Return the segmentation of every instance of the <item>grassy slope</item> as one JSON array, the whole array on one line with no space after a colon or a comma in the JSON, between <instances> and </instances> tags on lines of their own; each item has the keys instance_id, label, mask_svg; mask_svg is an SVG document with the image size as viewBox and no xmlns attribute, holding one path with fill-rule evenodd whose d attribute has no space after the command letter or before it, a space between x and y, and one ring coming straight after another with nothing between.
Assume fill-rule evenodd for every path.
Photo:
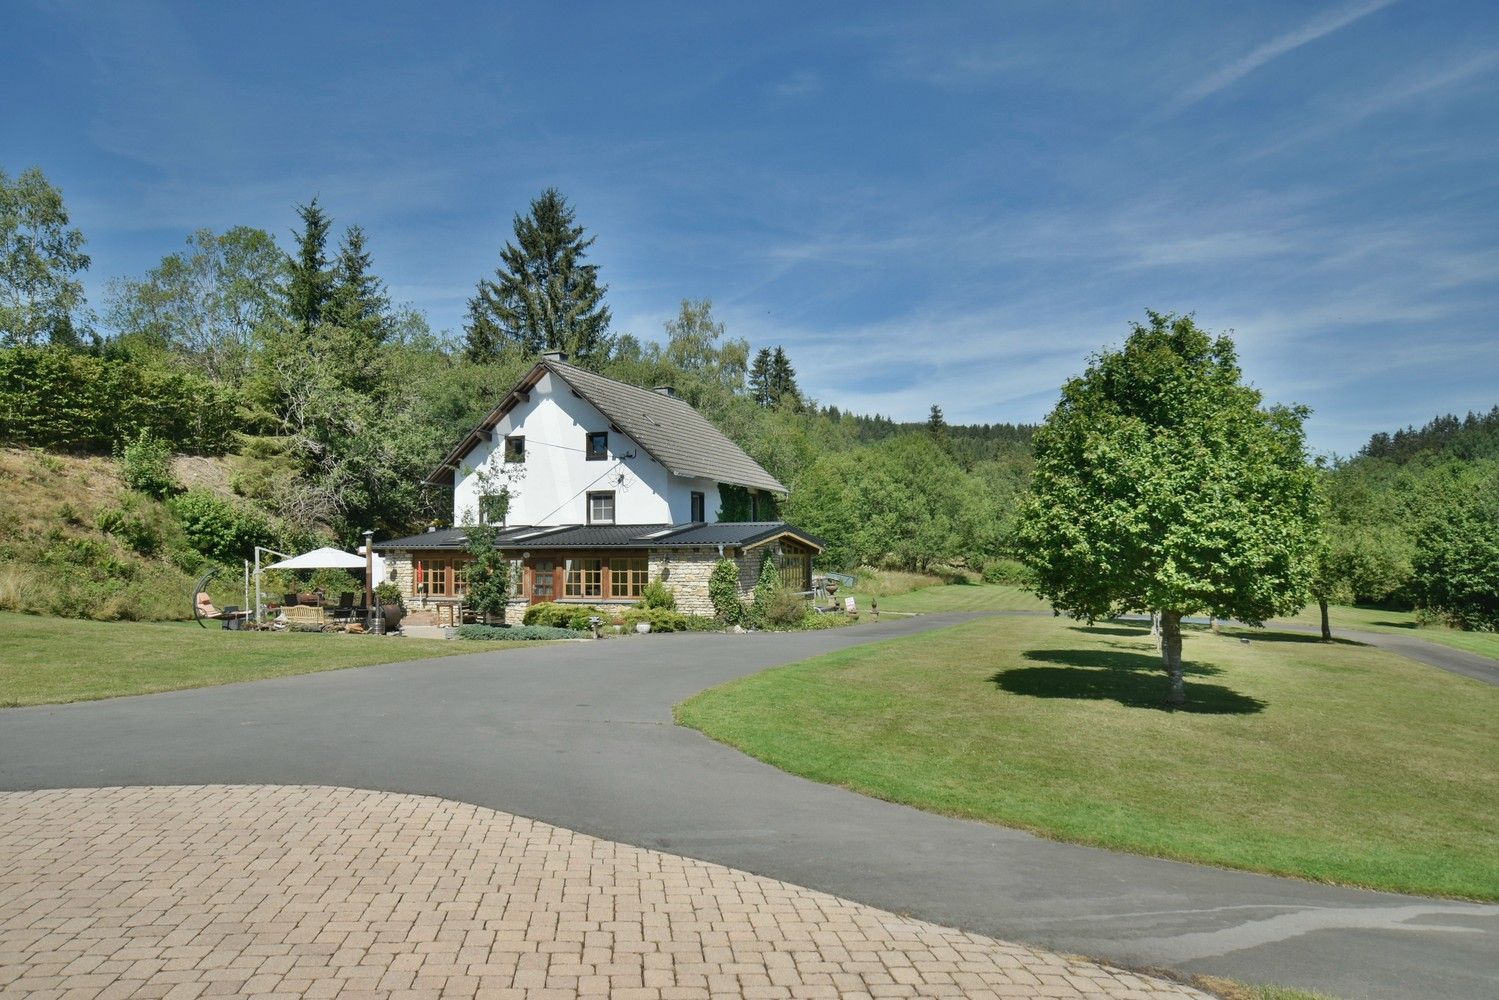
<instances>
[{"instance_id":1,"label":"grassy slope","mask_svg":"<svg viewBox=\"0 0 1499 1000\"><path fill-rule=\"evenodd\" d=\"M265 678L529 645L522 642L486 644L337 634L228 632L218 628L202 629L191 623L105 623L40 617L0 612L0 707L76 701L214 685Z\"/></svg>"},{"instance_id":2,"label":"grassy slope","mask_svg":"<svg viewBox=\"0 0 1499 1000\"><path fill-rule=\"evenodd\" d=\"M1282 634L1243 645L1232 635L1193 634L1188 637L1189 693L1196 711L1160 711L1165 683L1152 640L1139 629L1111 626L1088 629L1060 619L1010 617L981 620L939 632L852 649L746 678L699 695L678 707L680 721L789 771L932 810L1026 828L1054 837L1148 854L1378 888L1487 899L1499 899L1499 831L1493 823L1491 792L1499 778L1492 720L1499 707L1499 690L1369 648Z\"/></svg>"}]
</instances>

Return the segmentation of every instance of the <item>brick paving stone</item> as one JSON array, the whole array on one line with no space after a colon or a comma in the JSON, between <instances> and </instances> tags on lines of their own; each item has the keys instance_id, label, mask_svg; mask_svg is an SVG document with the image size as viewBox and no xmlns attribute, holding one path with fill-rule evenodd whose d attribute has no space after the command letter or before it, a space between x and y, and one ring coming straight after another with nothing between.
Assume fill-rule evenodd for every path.
<instances>
[{"instance_id":1,"label":"brick paving stone","mask_svg":"<svg viewBox=\"0 0 1499 1000\"><path fill-rule=\"evenodd\" d=\"M424 998L709 1000L713 998L1054 997L1060 1000L1206 1000L1206 995L1179 984L913 920L804 888L677 856L612 843L492 810L429 797L311 786L199 786L0 792L0 991L19 1000L58 996L187 1000L224 996L329 1000Z\"/></svg>"}]
</instances>

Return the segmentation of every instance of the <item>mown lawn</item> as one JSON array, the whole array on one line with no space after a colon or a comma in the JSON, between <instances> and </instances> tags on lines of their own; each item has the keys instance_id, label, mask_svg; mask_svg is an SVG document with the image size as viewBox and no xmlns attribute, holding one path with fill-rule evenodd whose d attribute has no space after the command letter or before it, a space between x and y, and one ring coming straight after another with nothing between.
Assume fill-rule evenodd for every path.
<instances>
[{"instance_id":1,"label":"mown lawn","mask_svg":"<svg viewBox=\"0 0 1499 1000\"><path fill-rule=\"evenodd\" d=\"M1017 586L955 583L929 586L896 595L875 597L882 611L934 613L944 611L982 612L987 611L1050 610L1050 606ZM1335 637L1339 629L1378 631L1407 635L1499 659L1499 633L1466 632L1437 625L1422 625L1413 612L1333 605L1330 609L1330 618ZM1285 621L1307 626L1320 626L1320 613L1315 604ZM860 609L867 610L871 604L869 595L855 593Z\"/></svg>"},{"instance_id":2,"label":"mown lawn","mask_svg":"<svg viewBox=\"0 0 1499 1000\"><path fill-rule=\"evenodd\" d=\"M337 634L233 632L215 628L205 630L192 623L105 623L0 612L0 706L9 707L78 701L214 685L265 678L530 645L526 643L479 643Z\"/></svg>"},{"instance_id":3,"label":"mown lawn","mask_svg":"<svg viewBox=\"0 0 1499 1000\"><path fill-rule=\"evenodd\" d=\"M1470 632L1453 629L1440 625L1422 625L1413 612L1360 607L1334 606L1329 609L1330 622L1335 638L1341 628L1401 634L1439 643L1481 655L1499 659L1499 633ZM1309 626L1320 626L1320 611L1313 605L1287 621Z\"/></svg>"},{"instance_id":4,"label":"mown lawn","mask_svg":"<svg viewBox=\"0 0 1499 1000\"><path fill-rule=\"evenodd\" d=\"M1049 611L1050 607L1019 587L1003 585L956 583L930 586L900 594L874 597L881 611L931 613L946 611L978 612L983 611L1035 610ZM871 596L855 592L855 597L861 612L870 609Z\"/></svg>"},{"instance_id":5,"label":"mown lawn","mask_svg":"<svg viewBox=\"0 0 1499 1000\"><path fill-rule=\"evenodd\" d=\"M1189 711L1163 711L1165 683L1153 641L1142 629L1117 625L1087 628L1063 619L1007 617L984 619L937 632L842 651L712 688L677 707L679 721L788 771L926 809L1029 829L1052 837L1140 853L1318 880L1445 896L1499 900L1499 833L1492 790L1499 786L1498 689L1364 646L1284 633L1255 633L1247 646L1235 635L1192 631L1187 638Z\"/></svg>"}]
</instances>

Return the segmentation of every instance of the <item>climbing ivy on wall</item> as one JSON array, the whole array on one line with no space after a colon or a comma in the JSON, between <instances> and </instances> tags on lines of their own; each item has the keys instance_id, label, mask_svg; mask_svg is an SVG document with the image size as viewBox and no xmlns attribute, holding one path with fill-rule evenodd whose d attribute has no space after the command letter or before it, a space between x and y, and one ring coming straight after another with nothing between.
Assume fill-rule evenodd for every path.
<instances>
[{"instance_id":1,"label":"climbing ivy on wall","mask_svg":"<svg viewBox=\"0 0 1499 1000\"><path fill-rule=\"evenodd\" d=\"M721 522L771 521L779 519L779 511L775 496L767 493L752 494L748 488L733 484L719 483L720 507L717 518Z\"/></svg>"}]
</instances>

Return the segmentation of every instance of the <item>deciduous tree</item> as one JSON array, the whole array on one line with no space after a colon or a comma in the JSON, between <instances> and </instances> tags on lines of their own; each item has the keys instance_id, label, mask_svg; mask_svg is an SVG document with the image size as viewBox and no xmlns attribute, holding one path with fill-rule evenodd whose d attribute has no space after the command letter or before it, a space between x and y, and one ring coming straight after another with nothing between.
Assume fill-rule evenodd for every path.
<instances>
[{"instance_id":1,"label":"deciduous tree","mask_svg":"<svg viewBox=\"0 0 1499 1000\"><path fill-rule=\"evenodd\" d=\"M85 240L81 230L72 227L60 191L51 185L39 169L30 167L13 180L0 169L0 345L34 345L48 342L65 345L78 344L87 330L82 318L85 292L76 275L89 267L90 257L82 250Z\"/></svg>"},{"instance_id":2,"label":"deciduous tree","mask_svg":"<svg viewBox=\"0 0 1499 1000\"><path fill-rule=\"evenodd\" d=\"M1264 407L1260 392L1244 384L1233 343L1227 336L1210 337L1188 317L1150 312L1147 324L1136 324L1122 349L1096 354L1084 373L1064 384L1060 400L1035 438L1036 463L1031 496L1021 514L1019 534L1022 555L1036 574L1035 592L1063 612L1088 621L1128 611L1161 611L1163 664L1169 677L1169 703L1184 704L1180 624L1183 616L1201 613L1255 623L1302 607L1312 582L1320 505L1316 470L1307 460L1303 429L1305 408Z\"/></svg>"}]
</instances>

